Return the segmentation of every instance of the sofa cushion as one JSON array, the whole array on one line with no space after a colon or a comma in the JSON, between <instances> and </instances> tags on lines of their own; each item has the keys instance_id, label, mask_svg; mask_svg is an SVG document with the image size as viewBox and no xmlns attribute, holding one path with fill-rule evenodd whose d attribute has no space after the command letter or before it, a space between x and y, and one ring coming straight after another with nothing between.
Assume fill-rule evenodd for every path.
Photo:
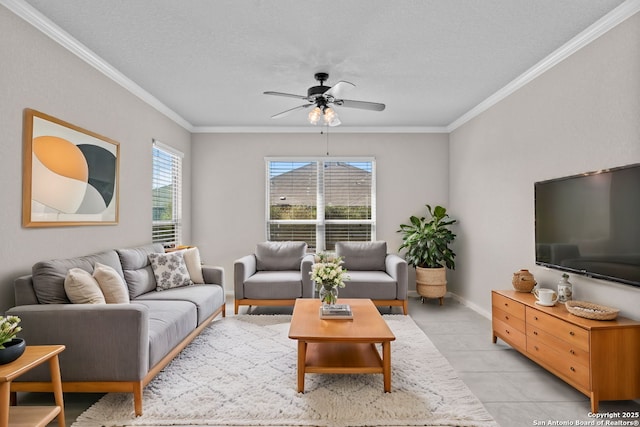
<instances>
[{"instance_id":1,"label":"sofa cushion","mask_svg":"<svg viewBox=\"0 0 640 427\"><path fill-rule=\"evenodd\" d=\"M300 271L260 271L245 280L243 285L244 289L244 298L253 299L293 299L302 297L302 284Z\"/></svg>"},{"instance_id":2,"label":"sofa cushion","mask_svg":"<svg viewBox=\"0 0 640 427\"><path fill-rule=\"evenodd\" d=\"M398 296L397 283L393 278L383 271L349 271L350 280L345 280L345 287L339 289L339 298L358 298L381 299L396 299Z\"/></svg>"},{"instance_id":3,"label":"sofa cushion","mask_svg":"<svg viewBox=\"0 0 640 427\"><path fill-rule=\"evenodd\" d=\"M193 283L190 278L184 259L181 251L169 253L155 253L149 254L149 257L156 281L157 286L155 290L159 291L174 288L192 285Z\"/></svg>"},{"instance_id":4,"label":"sofa cushion","mask_svg":"<svg viewBox=\"0 0 640 427\"><path fill-rule=\"evenodd\" d=\"M93 276L97 282L104 297L106 303L129 303L129 293L123 278L111 267L97 262L94 267Z\"/></svg>"},{"instance_id":5,"label":"sofa cushion","mask_svg":"<svg viewBox=\"0 0 640 427\"><path fill-rule=\"evenodd\" d=\"M105 304L105 298L96 279L88 272L80 268L73 268L68 271L64 281L64 289L70 301L75 304Z\"/></svg>"},{"instance_id":6,"label":"sofa cushion","mask_svg":"<svg viewBox=\"0 0 640 427\"><path fill-rule=\"evenodd\" d=\"M142 294L155 290L157 285L149 259L148 255L152 253L164 253L164 247L160 244L154 244L133 248L117 249L116 252L119 258L122 267L124 278L128 288L130 299L133 299Z\"/></svg>"},{"instance_id":7,"label":"sofa cushion","mask_svg":"<svg viewBox=\"0 0 640 427\"><path fill-rule=\"evenodd\" d=\"M193 303L184 301L136 300L134 304L141 304L147 306L149 310L149 368L153 367L179 343L197 327L197 317L196 308Z\"/></svg>"},{"instance_id":8,"label":"sofa cushion","mask_svg":"<svg viewBox=\"0 0 640 427\"><path fill-rule=\"evenodd\" d=\"M257 262L257 271L300 270L301 261L306 252L307 246L306 242L262 242L257 245L255 253Z\"/></svg>"},{"instance_id":9,"label":"sofa cushion","mask_svg":"<svg viewBox=\"0 0 640 427\"><path fill-rule=\"evenodd\" d=\"M112 250L75 258L63 259L57 259L38 262L32 268L32 273L33 287L39 303L43 304L70 303L64 288L64 281L68 271L72 268L80 268L88 272L92 272L96 261L114 268L116 272L124 277L120 261L116 252Z\"/></svg>"},{"instance_id":10,"label":"sofa cushion","mask_svg":"<svg viewBox=\"0 0 640 427\"><path fill-rule=\"evenodd\" d=\"M387 252L387 247L386 242L382 241L376 242L336 242L336 255L343 258L343 267L350 271L354 270L361 271L385 271L385 260Z\"/></svg>"},{"instance_id":11,"label":"sofa cushion","mask_svg":"<svg viewBox=\"0 0 640 427\"><path fill-rule=\"evenodd\" d=\"M140 296L134 300L134 302L155 300L178 301L187 301L193 303L197 310L197 321L199 325L210 316L225 303L224 287L217 285L203 285L197 284L193 286L171 289L160 292L151 292Z\"/></svg>"}]
</instances>

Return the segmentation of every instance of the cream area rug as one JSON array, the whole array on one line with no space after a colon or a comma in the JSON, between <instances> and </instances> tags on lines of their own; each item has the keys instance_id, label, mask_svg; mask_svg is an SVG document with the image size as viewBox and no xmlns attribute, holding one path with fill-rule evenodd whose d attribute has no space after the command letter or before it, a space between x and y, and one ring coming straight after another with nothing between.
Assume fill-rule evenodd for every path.
<instances>
[{"instance_id":1,"label":"cream area rug","mask_svg":"<svg viewBox=\"0 0 640 427\"><path fill-rule=\"evenodd\" d=\"M198 337L145 388L143 398L143 416L134 417L132 394L111 393L104 396L77 419L72 427L121 426L307 426L336 427L359 426L465 426L490 427L498 426L479 401L458 377L451 366L409 316L384 315L397 340L392 342L392 393L384 393L382 374L337 375L323 374L306 374L305 393L297 393L296 360L297 342L288 338L290 315L241 315L218 319Z\"/></svg>"}]
</instances>

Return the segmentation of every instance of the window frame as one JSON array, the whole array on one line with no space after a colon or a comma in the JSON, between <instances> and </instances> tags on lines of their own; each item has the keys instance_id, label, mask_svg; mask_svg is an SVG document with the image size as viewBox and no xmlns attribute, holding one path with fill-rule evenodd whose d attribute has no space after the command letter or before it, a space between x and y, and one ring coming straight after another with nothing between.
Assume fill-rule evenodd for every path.
<instances>
[{"instance_id":1,"label":"window frame","mask_svg":"<svg viewBox=\"0 0 640 427\"><path fill-rule=\"evenodd\" d=\"M153 138L152 143L152 237L152 243L161 243L166 247L177 246L182 243L182 220L183 170L182 166L184 157L184 153ZM164 173L171 176L171 179L177 181L176 190L172 192L172 218L169 220L154 220L154 211L156 206L154 193L156 184L156 170L157 166L156 161L157 157L153 151L158 150L171 157L172 165L170 168L164 168ZM156 233L156 226L173 226L173 241L169 241L165 239L159 239ZM172 163L177 161L177 166Z\"/></svg>"},{"instance_id":2,"label":"window frame","mask_svg":"<svg viewBox=\"0 0 640 427\"><path fill-rule=\"evenodd\" d=\"M265 237L268 242L270 237L269 228L271 224L314 224L316 228L316 234L315 251L321 252L326 250L326 225L357 224L363 224L370 225L370 241L376 241L377 216L376 212L377 199L376 176L376 159L372 156L311 156L279 157L265 157ZM270 218L271 212L270 175L272 162L301 163L316 163L316 177L317 181L316 194L316 219L285 220L274 220ZM370 201L371 219L325 219L325 181L324 166L326 162L335 163L371 163L371 197Z\"/></svg>"}]
</instances>

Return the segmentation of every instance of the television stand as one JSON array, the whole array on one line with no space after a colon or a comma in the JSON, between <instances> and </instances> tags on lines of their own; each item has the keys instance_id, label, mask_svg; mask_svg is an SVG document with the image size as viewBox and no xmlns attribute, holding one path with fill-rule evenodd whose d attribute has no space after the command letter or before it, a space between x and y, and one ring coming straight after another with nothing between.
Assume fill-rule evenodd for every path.
<instances>
[{"instance_id":1,"label":"television stand","mask_svg":"<svg viewBox=\"0 0 640 427\"><path fill-rule=\"evenodd\" d=\"M493 290L492 295L492 316L493 344L500 338L524 355L566 382L590 398L592 412L597 413L599 400L631 400L640 398L640 365L637 358L640 353L640 322L620 317L614 320L601 321L582 318L569 313L563 303L550 307L537 306L534 294L508 290Z\"/></svg>"}]
</instances>

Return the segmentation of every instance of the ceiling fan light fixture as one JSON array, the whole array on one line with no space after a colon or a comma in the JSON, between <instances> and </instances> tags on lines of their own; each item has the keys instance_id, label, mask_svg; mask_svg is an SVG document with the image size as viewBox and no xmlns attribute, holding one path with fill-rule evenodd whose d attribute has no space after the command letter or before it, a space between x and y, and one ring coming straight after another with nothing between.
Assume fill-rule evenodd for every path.
<instances>
[{"instance_id":1,"label":"ceiling fan light fixture","mask_svg":"<svg viewBox=\"0 0 640 427\"><path fill-rule=\"evenodd\" d=\"M314 125L315 125L319 122L322 115L322 111L319 107L315 107L309 112L308 117L310 123Z\"/></svg>"},{"instance_id":2,"label":"ceiling fan light fixture","mask_svg":"<svg viewBox=\"0 0 640 427\"><path fill-rule=\"evenodd\" d=\"M328 124L333 121L336 116L335 110L329 107L326 107L324 110L324 114L323 116L325 124Z\"/></svg>"}]
</instances>

